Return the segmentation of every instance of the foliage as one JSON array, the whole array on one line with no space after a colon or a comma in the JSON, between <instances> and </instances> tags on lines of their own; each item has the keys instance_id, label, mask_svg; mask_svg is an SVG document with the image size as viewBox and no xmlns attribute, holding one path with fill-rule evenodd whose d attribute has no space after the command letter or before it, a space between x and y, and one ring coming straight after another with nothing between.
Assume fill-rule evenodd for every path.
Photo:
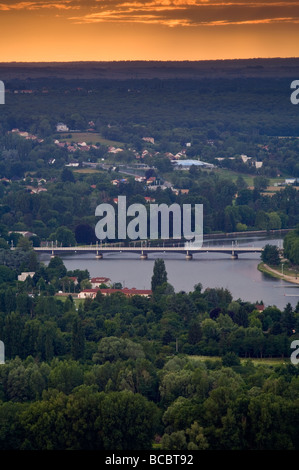
<instances>
[{"instance_id":1,"label":"foliage","mask_svg":"<svg viewBox=\"0 0 299 470\"><path fill-rule=\"evenodd\" d=\"M152 280L151 281L151 287L153 292L155 292L158 287L162 287L163 285L167 283L167 274L164 261L163 259L157 259L154 264Z\"/></svg>"},{"instance_id":2,"label":"foliage","mask_svg":"<svg viewBox=\"0 0 299 470\"><path fill-rule=\"evenodd\" d=\"M280 264L280 257L279 248L275 245L266 244L261 253L261 258L263 262L269 265L271 265L276 266Z\"/></svg>"},{"instance_id":3,"label":"foliage","mask_svg":"<svg viewBox=\"0 0 299 470\"><path fill-rule=\"evenodd\" d=\"M289 259L294 265L299 265L299 227L297 226L298 227L294 230L288 233L284 239L284 251L285 257Z\"/></svg>"}]
</instances>

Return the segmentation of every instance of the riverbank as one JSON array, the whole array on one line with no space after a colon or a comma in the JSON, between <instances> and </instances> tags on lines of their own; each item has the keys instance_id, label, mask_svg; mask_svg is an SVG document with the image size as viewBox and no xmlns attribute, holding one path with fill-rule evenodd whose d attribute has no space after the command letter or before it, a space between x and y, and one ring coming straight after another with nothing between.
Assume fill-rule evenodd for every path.
<instances>
[{"instance_id":1,"label":"riverbank","mask_svg":"<svg viewBox=\"0 0 299 470\"><path fill-rule=\"evenodd\" d=\"M284 280L284 281L299 285L299 278L296 277L298 276L291 276L283 273L277 270L262 262L258 264L258 269L259 271L269 275L274 278Z\"/></svg>"},{"instance_id":2,"label":"riverbank","mask_svg":"<svg viewBox=\"0 0 299 470\"><path fill-rule=\"evenodd\" d=\"M203 239L223 238L247 237L256 236L273 236L275 235L283 237L285 235L290 231L295 230L293 229L280 229L278 230L266 230L254 231L232 232L221 232L217 233L205 234L203 235Z\"/></svg>"}]
</instances>

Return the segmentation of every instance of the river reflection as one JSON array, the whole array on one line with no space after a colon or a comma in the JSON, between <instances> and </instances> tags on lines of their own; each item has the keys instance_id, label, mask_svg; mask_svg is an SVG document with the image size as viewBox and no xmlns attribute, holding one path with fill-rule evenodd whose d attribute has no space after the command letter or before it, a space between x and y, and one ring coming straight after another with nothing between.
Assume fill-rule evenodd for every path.
<instances>
[{"instance_id":1,"label":"river reflection","mask_svg":"<svg viewBox=\"0 0 299 470\"><path fill-rule=\"evenodd\" d=\"M100 276L109 278L114 282L121 282L124 287L143 289L150 289L154 263L155 259L160 258L164 259L169 281L177 292L182 291L191 292L197 283L201 283L204 289L211 287L220 287L227 288L232 294L234 299L239 299L252 302L263 301L265 305L275 305L282 310L288 302L295 307L299 299L299 287L270 277L258 271L257 266L260 261L260 253L253 254L249 253L239 255L239 260L232 260L229 254L213 253L195 254L192 260L186 261L184 254L166 253L150 254L147 260L140 260L139 255L132 253L107 253L102 260L96 260L93 253L67 255L62 257L67 270L82 269L87 269L92 277ZM242 237L235 239L220 238L211 240L205 240L204 245L217 246L236 244L240 246L252 246L261 247L268 243L275 244L282 247L282 238L256 237ZM42 260L47 263L50 257L43 255Z\"/></svg>"}]
</instances>

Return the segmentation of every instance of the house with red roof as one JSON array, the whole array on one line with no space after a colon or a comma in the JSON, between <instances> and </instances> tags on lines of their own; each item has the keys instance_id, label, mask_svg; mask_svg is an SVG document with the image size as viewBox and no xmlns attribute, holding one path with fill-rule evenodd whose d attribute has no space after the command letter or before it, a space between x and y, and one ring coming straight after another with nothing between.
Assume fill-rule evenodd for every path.
<instances>
[{"instance_id":1,"label":"house with red roof","mask_svg":"<svg viewBox=\"0 0 299 470\"><path fill-rule=\"evenodd\" d=\"M92 289L99 288L101 284L102 285L111 285L111 281L110 278L104 277L93 277L95 278L91 278L90 283L91 283Z\"/></svg>"},{"instance_id":2,"label":"house with red roof","mask_svg":"<svg viewBox=\"0 0 299 470\"><path fill-rule=\"evenodd\" d=\"M126 288L120 289L106 288L102 289L98 288L93 288L95 289L86 289L82 291L78 294L78 298L81 299L85 299L89 298L94 299L99 291L104 296L110 295L116 293L121 293L128 297L130 297L138 295L144 297L149 297L152 295L152 291L150 290L131 288L132 289Z\"/></svg>"}]
</instances>

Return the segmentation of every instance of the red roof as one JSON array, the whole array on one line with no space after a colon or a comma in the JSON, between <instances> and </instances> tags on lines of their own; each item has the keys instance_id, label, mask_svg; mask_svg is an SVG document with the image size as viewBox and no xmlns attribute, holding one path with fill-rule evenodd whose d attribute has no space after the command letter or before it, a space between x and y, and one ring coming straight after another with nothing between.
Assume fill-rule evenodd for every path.
<instances>
[{"instance_id":1,"label":"red roof","mask_svg":"<svg viewBox=\"0 0 299 470\"><path fill-rule=\"evenodd\" d=\"M126 296L135 295L151 295L153 291L149 290L142 290L134 288L128 289L130 288L124 288L122 289L98 289L104 294L109 294L113 293L120 292L126 295Z\"/></svg>"},{"instance_id":2,"label":"red roof","mask_svg":"<svg viewBox=\"0 0 299 470\"><path fill-rule=\"evenodd\" d=\"M80 293L95 293L100 292L105 295L111 294L119 292L122 293L127 296L138 295L148 295L148 296L152 295L152 291L150 290L145 290L133 288L129 289L130 288L117 289L109 288L105 289L95 288L93 289L85 289Z\"/></svg>"},{"instance_id":3,"label":"red roof","mask_svg":"<svg viewBox=\"0 0 299 470\"><path fill-rule=\"evenodd\" d=\"M110 281L110 279L106 277L94 277L96 278L92 278L90 282L93 283L104 283Z\"/></svg>"},{"instance_id":4,"label":"red roof","mask_svg":"<svg viewBox=\"0 0 299 470\"><path fill-rule=\"evenodd\" d=\"M99 291L99 289L97 288L93 288L95 289L85 289L80 292L82 293L95 293Z\"/></svg>"},{"instance_id":5,"label":"red roof","mask_svg":"<svg viewBox=\"0 0 299 470\"><path fill-rule=\"evenodd\" d=\"M262 304L259 304L255 305L255 308L260 311L261 311L265 310L265 306Z\"/></svg>"}]
</instances>

